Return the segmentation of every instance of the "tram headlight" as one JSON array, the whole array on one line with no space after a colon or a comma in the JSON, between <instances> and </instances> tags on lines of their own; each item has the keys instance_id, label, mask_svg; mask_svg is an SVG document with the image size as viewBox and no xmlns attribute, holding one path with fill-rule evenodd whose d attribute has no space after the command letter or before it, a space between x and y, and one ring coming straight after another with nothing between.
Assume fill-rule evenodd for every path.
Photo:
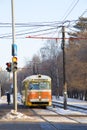
<instances>
[{"instance_id":1,"label":"tram headlight","mask_svg":"<svg viewBox=\"0 0 87 130\"><path fill-rule=\"evenodd\" d=\"M41 96L39 96L39 99L41 99Z\"/></svg>"}]
</instances>

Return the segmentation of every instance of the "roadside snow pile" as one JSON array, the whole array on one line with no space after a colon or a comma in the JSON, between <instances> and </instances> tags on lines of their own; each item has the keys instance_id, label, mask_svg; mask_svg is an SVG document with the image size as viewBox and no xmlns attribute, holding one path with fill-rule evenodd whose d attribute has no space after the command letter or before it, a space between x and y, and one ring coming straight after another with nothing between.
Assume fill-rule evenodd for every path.
<instances>
[{"instance_id":1,"label":"roadside snow pile","mask_svg":"<svg viewBox=\"0 0 87 130\"><path fill-rule=\"evenodd\" d=\"M68 110L70 109L65 110L61 108L57 108L56 112L57 110L57 114L58 113L62 115L87 115L86 113L78 112L80 111Z\"/></svg>"},{"instance_id":2,"label":"roadside snow pile","mask_svg":"<svg viewBox=\"0 0 87 130\"><path fill-rule=\"evenodd\" d=\"M12 110L4 116L3 115L2 120L15 120L20 119L18 120L23 120L34 119L31 117L27 116L22 113L18 112L15 112L14 110Z\"/></svg>"},{"instance_id":3,"label":"roadside snow pile","mask_svg":"<svg viewBox=\"0 0 87 130\"><path fill-rule=\"evenodd\" d=\"M0 104L5 103L7 103L7 99L6 96L2 96L0 99Z\"/></svg>"}]
</instances>

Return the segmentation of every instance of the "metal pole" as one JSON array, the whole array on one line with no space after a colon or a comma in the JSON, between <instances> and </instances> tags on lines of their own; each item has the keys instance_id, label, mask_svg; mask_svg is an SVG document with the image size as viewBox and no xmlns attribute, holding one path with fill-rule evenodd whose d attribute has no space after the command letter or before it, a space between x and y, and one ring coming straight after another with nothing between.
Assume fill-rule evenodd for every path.
<instances>
[{"instance_id":1,"label":"metal pole","mask_svg":"<svg viewBox=\"0 0 87 130\"><path fill-rule=\"evenodd\" d=\"M66 81L65 68L65 28L66 27L62 26L62 42L63 56L63 79L64 91L63 90L64 98L64 109L67 109L67 86Z\"/></svg>"},{"instance_id":2,"label":"metal pole","mask_svg":"<svg viewBox=\"0 0 87 130\"><path fill-rule=\"evenodd\" d=\"M57 81L57 94L56 98L59 98L59 72L57 71L59 71L58 67L58 63L57 63L58 61L58 57L56 55L56 73L57 77L56 75Z\"/></svg>"},{"instance_id":3,"label":"metal pole","mask_svg":"<svg viewBox=\"0 0 87 130\"><path fill-rule=\"evenodd\" d=\"M14 90L13 95L13 99L14 109L16 113L17 111L17 72L15 71L13 71L13 90ZM12 44L16 43L15 42L15 28L14 15L14 0L11 0L11 4L12 12Z\"/></svg>"}]
</instances>

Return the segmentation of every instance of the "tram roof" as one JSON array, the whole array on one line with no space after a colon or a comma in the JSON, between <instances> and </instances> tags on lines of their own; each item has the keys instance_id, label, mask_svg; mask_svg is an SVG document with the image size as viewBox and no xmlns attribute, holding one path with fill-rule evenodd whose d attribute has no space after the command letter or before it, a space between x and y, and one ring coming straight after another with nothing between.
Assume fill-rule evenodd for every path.
<instances>
[{"instance_id":1,"label":"tram roof","mask_svg":"<svg viewBox=\"0 0 87 130\"><path fill-rule=\"evenodd\" d=\"M37 74L39 75L33 75L26 77L23 81L23 82L30 81L35 79L36 80L41 79L51 81L51 78L49 76L45 75Z\"/></svg>"}]
</instances>

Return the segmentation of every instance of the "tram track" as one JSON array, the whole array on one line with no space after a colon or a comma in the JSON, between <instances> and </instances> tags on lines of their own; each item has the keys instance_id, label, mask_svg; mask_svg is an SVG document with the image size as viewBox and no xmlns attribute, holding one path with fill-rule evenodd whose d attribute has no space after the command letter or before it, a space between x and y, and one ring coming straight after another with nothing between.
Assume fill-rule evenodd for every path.
<instances>
[{"instance_id":1,"label":"tram track","mask_svg":"<svg viewBox=\"0 0 87 130\"><path fill-rule=\"evenodd\" d=\"M53 126L55 130L57 130L56 123L60 122L61 123L65 123L63 122L67 123L68 122L73 123L71 122L76 123L80 123L80 121L76 119L78 118L82 118L82 117L86 119L87 117L87 115L71 115L73 114L69 115L63 115L58 113L58 109L56 107L56 109L52 107L47 107L46 109L38 107L33 108L35 107L30 108L25 106L22 104L20 105L18 105L18 112L22 113L28 117L31 117L26 121L33 122L45 122L44 124L46 123L48 126L53 128ZM5 108L3 104L1 111L1 113L2 111L1 116L2 119L2 115L6 115L4 114L9 112L11 107L10 105L6 107L6 106L5 104ZM67 122L65 121L68 120ZM23 120L22 118L21 120ZM40 123L42 124L44 123Z\"/></svg>"},{"instance_id":2,"label":"tram track","mask_svg":"<svg viewBox=\"0 0 87 130\"><path fill-rule=\"evenodd\" d=\"M55 116L53 115L48 114L50 115L46 114L48 115L45 114L44 116L44 114L40 115L42 114L38 114L36 115L42 119L42 120L46 122L50 125L56 129L54 130L57 130L57 128L54 124L53 121L50 121L49 118L51 119L55 117L55 119L57 118L61 118L59 119L64 118L65 118L69 120L71 120L71 122L77 123L81 124L82 123L74 118L79 117L84 117L82 116L87 117L87 115L82 115L84 116L80 115L64 115L60 114L55 111L49 109L49 106L47 109L48 112L48 110L55 113ZM35 111L35 109L32 109L32 111ZM37 112L36 111L36 113L37 113ZM61 121L61 123L62 123L62 122Z\"/></svg>"},{"instance_id":3,"label":"tram track","mask_svg":"<svg viewBox=\"0 0 87 130\"><path fill-rule=\"evenodd\" d=\"M75 119L77 117L87 117L87 115L68 115L70 114L66 115L60 114L57 112L53 110L50 110L56 113L57 115L58 116L67 118L67 119L75 121L77 123L81 123ZM75 118L73 118L73 117L74 117Z\"/></svg>"},{"instance_id":4,"label":"tram track","mask_svg":"<svg viewBox=\"0 0 87 130\"><path fill-rule=\"evenodd\" d=\"M47 126L48 124L50 128L51 127L52 127L56 130L58 130L58 129L55 124L56 124L57 120L55 123L55 120L59 119L58 120L62 118L63 120L63 118L67 120L67 119L72 122L77 123L81 124L80 123L79 121L74 118L77 117L81 117L81 115L64 115L57 113L57 112L50 109L49 108L48 106L47 109L39 108L29 108L28 110L28 107L26 111L25 109L25 113L23 109L22 108L23 113L27 115L28 116L36 117L36 119L39 119L39 122L45 122ZM84 115L84 117L87 117L87 115Z\"/></svg>"},{"instance_id":5,"label":"tram track","mask_svg":"<svg viewBox=\"0 0 87 130\"><path fill-rule=\"evenodd\" d=\"M48 109L44 109L39 107L37 108L32 108L21 106L22 107L18 106L20 107L19 111L22 112L22 113L28 115L26 116L36 117L36 121L35 119L36 123L38 119L39 121L40 122L45 122L44 126L43 123L41 124L43 128L44 127L49 127L50 129L50 127L54 129L52 130L58 130L58 128L51 122L46 118L50 117L51 118L55 116L55 118L58 117L58 114ZM55 113L53 115L49 114L49 112L51 113ZM48 114L47 115L47 113L48 113Z\"/></svg>"},{"instance_id":6,"label":"tram track","mask_svg":"<svg viewBox=\"0 0 87 130\"><path fill-rule=\"evenodd\" d=\"M36 113L36 116L37 116L42 119L40 119L47 123L46 124L44 124L45 126L42 127L51 127L52 128L53 127L53 129L58 130L58 127L57 127L50 121L47 118L50 117L52 118L52 115L49 114L46 115L46 114L38 114L37 112L35 112L35 109L32 109L33 112ZM49 109L47 109L45 111L47 110L47 112L46 113L48 112L48 110L50 111ZM58 114L56 113L56 115L55 116L57 116L58 117ZM55 117L55 118L57 118ZM53 115L54 116L54 115ZM46 118L47 117L47 118Z\"/></svg>"}]
</instances>

